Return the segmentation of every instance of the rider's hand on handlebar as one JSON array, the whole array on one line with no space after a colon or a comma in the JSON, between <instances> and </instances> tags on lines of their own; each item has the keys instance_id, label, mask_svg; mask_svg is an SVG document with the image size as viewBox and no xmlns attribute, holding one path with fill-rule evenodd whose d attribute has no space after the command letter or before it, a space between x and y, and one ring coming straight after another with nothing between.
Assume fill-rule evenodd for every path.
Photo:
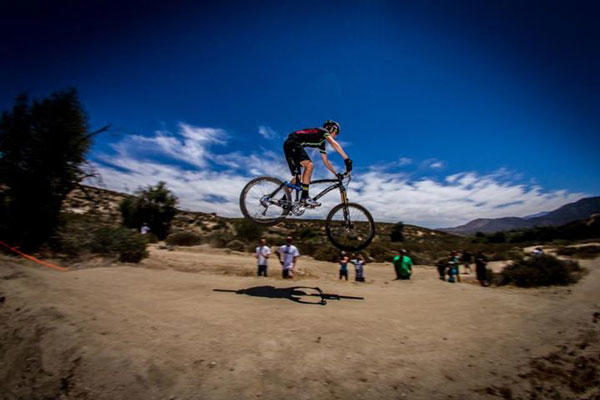
<instances>
[{"instance_id":1,"label":"rider's hand on handlebar","mask_svg":"<svg viewBox=\"0 0 600 400\"><path fill-rule=\"evenodd\" d=\"M352 171L352 160L348 158L344 160L344 161L346 168L346 172L348 173Z\"/></svg>"}]
</instances>

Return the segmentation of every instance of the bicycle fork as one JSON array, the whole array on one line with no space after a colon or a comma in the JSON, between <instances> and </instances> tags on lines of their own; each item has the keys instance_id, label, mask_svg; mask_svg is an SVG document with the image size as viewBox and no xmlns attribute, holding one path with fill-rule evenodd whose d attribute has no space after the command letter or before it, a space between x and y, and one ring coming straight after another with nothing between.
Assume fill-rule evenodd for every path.
<instances>
[{"instance_id":1,"label":"bicycle fork","mask_svg":"<svg viewBox=\"0 0 600 400\"><path fill-rule=\"evenodd\" d=\"M343 204L343 213L344 219L346 226L347 229L353 229L353 225L349 218L348 203L346 191L345 187L342 184L340 187L340 191L341 201Z\"/></svg>"}]
</instances>

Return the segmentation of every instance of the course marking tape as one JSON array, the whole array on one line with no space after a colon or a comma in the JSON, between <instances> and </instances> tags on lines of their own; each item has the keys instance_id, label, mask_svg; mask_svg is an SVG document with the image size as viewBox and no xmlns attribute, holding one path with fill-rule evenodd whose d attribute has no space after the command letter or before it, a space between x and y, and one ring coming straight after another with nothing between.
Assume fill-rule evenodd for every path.
<instances>
[{"instance_id":1,"label":"course marking tape","mask_svg":"<svg viewBox=\"0 0 600 400\"><path fill-rule=\"evenodd\" d=\"M20 255L25 258L47 267L62 271L66 271L69 269L68 268L57 266L48 262L41 260L38 259L30 255L24 253L18 250L18 247L12 247L4 242L0 240L0 245L2 245L12 251Z\"/></svg>"}]
</instances>

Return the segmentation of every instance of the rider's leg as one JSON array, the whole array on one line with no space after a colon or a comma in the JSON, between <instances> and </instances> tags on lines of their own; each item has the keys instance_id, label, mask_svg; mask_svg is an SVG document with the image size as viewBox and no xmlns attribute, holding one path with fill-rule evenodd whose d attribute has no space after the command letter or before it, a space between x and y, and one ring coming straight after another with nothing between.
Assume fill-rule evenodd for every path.
<instances>
[{"instance_id":1,"label":"rider's leg","mask_svg":"<svg viewBox=\"0 0 600 400\"><path fill-rule=\"evenodd\" d=\"M309 197L308 192L309 194L309 186L314 165L311 160L304 160L300 163L304 169L301 180L302 182L302 198L305 199Z\"/></svg>"}]
</instances>

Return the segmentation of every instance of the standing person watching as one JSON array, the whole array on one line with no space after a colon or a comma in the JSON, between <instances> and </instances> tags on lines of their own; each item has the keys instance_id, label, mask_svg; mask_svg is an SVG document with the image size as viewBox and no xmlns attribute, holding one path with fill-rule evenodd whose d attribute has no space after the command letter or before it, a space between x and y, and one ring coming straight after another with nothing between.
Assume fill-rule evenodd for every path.
<instances>
[{"instance_id":1,"label":"standing person watching","mask_svg":"<svg viewBox=\"0 0 600 400\"><path fill-rule=\"evenodd\" d=\"M485 287L489 286L489 283L487 275L487 270L486 266L488 261L487 257L480 251L478 251L475 256L476 272L477 280L480 282L481 286Z\"/></svg>"},{"instance_id":2,"label":"standing person watching","mask_svg":"<svg viewBox=\"0 0 600 400\"><path fill-rule=\"evenodd\" d=\"M339 144L335 139L340 132L340 125L334 121L328 120L321 127L303 129L292 132L287 138L283 146L285 157L291 172L294 177L290 183L295 183L295 176L300 174L301 168L305 168L301 176L301 184L302 190L301 201L306 205L312 207L320 206L320 204L309 197L309 186L314 165L312 161L305 150L305 147L319 148L322 160L328 170L337 176L337 172L328 160L325 145L326 141L337 151L344 160L346 172L352 171L352 162Z\"/></svg>"},{"instance_id":3,"label":"standing person watching","mask_svg":"<svg viewBox=\"0 0 600 400\"><path fill-rule=\"evenodd\" d=\"M282 267L282 279L289 279L293 278L293 275L296 264L296 260L300 255L298 250L296 246L292 245L293 239L290 235L286 239L286 244L279 247L278 252L279 260Z\"/></svg>"},{"instance_id":4,"label":"standing person watching","mask_svg":"<svg viewBox=\"0 0 600 400\"><path fill-rule=\"evenodd\" d=\"M255 257L257 258L257 262L258 270L257 276L261 276L267 277L267 261L270 256L271 251L268 246L265 238L261 238L258 247L256 247Z\"/></svg>"},{"instance_id":5,"label":"standing person watching","mask_svg":"<svg viewBox=\"0 0 600 400\"><path fill-rule=\"evenodd\" d=\"M358 282L363 282L365 281L364 274L364 266L366 262L363 256L359 253L357 254L353 254L354 258L350 261L354 264L355 268L355 281Z\"/></svg>"},{"instance_id":6,"label":"standing person watching","mask_svg":"<svg viewBox=\"0 0 600 400\"><path fill-rule=\"evenodd\" d=\"M406 250L402 249L397 256L394 257L393 262L397 276L396 280L406 280L411 278L412 272L412 266L413 264L411 258L407 254Z\"/></svg>"},{"instance_id":7,"label":"standing person watching","mask_svg":"<svg viewBox=\"0 0 600 400\"><path fill-rule=\"evenodd\" d=\"M461 254L461 261L463 264L465 268L465 270L464 274L470 274L471 270L471 266L470 265L472 261L472 256L470 252L465 250L463 250Z\"/></svg>"},{"instance_id":8,"label":"standing person watching","mask_svg":"<svg viewBox=\"0 0 600 400\"><path fill-rule=\"evenodd\" d=\"M347 265L349 261L349 258L345 251L341 251L340 255L340 259L339 263L340 263L339 277L340 281L344 276L345 280L348 280L348 274Z\"/></svg>"}]
</instances>

